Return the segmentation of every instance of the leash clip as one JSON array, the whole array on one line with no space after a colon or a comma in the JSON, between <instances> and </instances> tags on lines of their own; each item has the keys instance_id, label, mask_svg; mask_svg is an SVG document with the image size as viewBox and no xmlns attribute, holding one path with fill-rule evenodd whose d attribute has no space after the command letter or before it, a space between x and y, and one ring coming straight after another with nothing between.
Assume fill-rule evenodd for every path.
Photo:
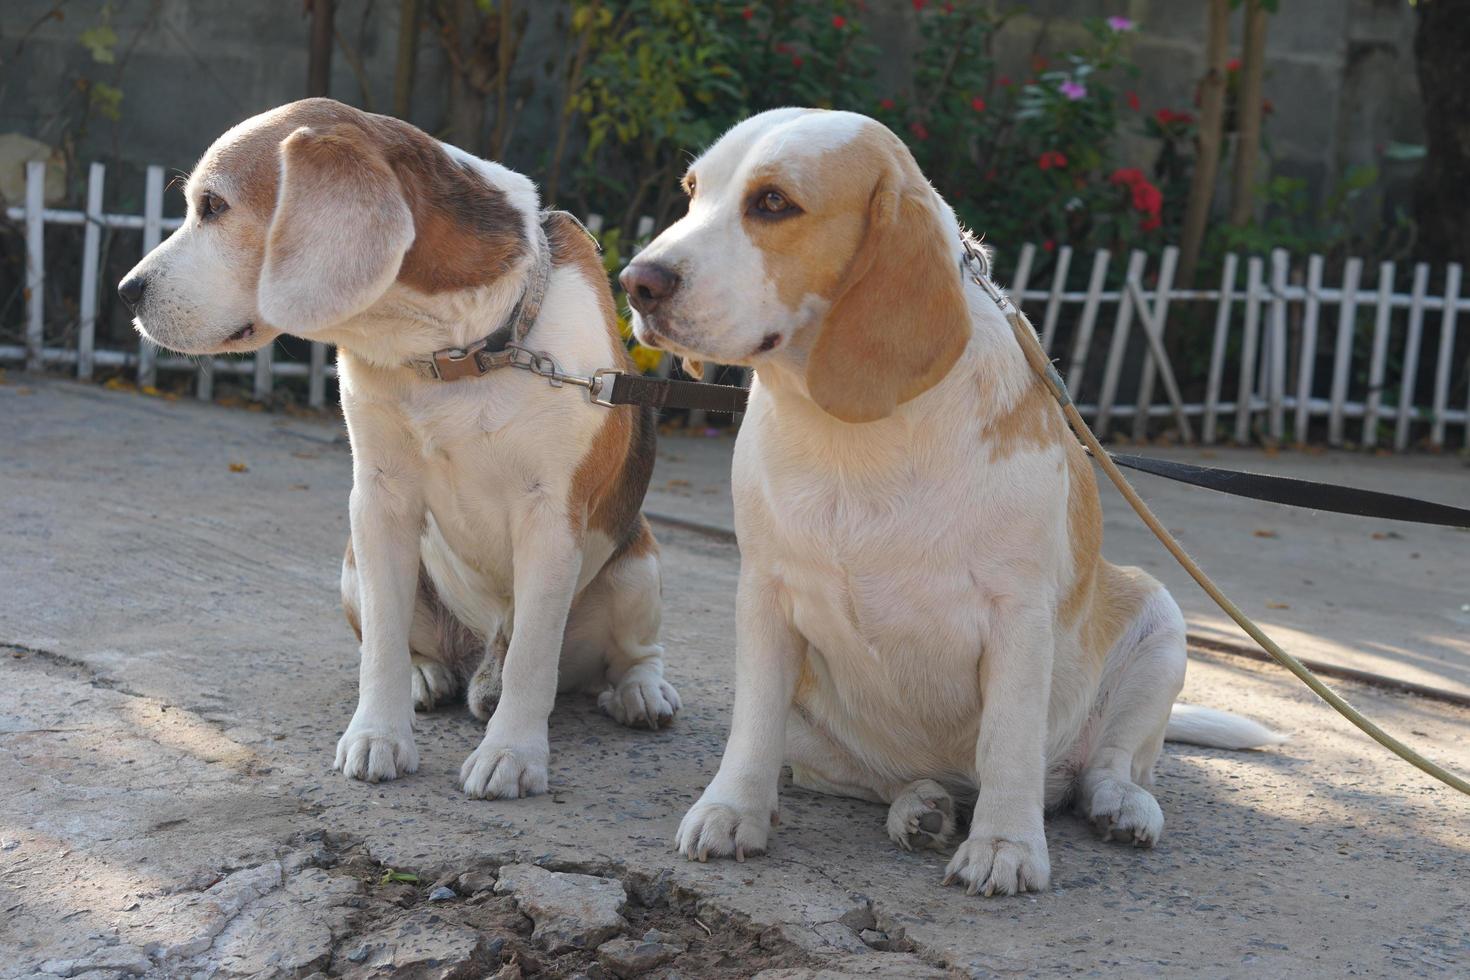
<instances>
[{"instance_id":1,"label":"leash clip","mask_svg":"<svg viewBox=\"0 0 1470 980\"><path fill-rule=\"evenodd\" d=\"M552 387L561 387L567 384L587 389L590 402L594 404L610 408L615 406L610 399L615 378L622 373L613 368L598 368L589 376L565 373L551 354L543 350L534 350L513 342L507 344L506 348L510 353L509 365L532 373L547 380Z\"/></svg>"},{"instance_id":2,"label":"leash clip","mask_svg":"<svg viewBox=\"0 0 1470 980\"><path fill-rule=\"evenodd\" d=\"M1007 296L996 286L991 277L991 269L989 261L983 250L977 247L970 235L962 230L960 237L964 254L961 260L961 265L969 274L972 279L1000 309L1002 313L1008 315L1014 308Z\"/></svg>"}]
</instances>

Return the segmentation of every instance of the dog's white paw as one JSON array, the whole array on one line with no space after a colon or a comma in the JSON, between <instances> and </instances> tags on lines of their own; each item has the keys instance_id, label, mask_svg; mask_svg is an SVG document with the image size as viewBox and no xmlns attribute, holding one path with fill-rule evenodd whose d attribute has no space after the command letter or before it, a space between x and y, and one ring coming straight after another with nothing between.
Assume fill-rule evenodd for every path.
<instances>
[{"instance_id":1,"label":"dog's white paw","mask_svg":"<svg viewBox=\"0 0 1470 980\"><path fill-rule=\"evenodd\" d=\"M673 686L663 679L660 670L635 667L626 674L616 686L602 692L598 700L599 707L621 724L630 727L646 727L655 730L670 724L681 707L679 695Z\"/></svg>"},{"instance_id":2,"label":"dog's white paw","mask_svg":"<svg viewBox=\"0 0 1470 980\"><path fill-rule=\"evenodd\" d=\"M1097 782L1093 790L1086 814L1105 841L1116 839L1137 846L1152 847L1162 835L1164 820L1162 810L1154 797L1146 790L1131 782L1115 778L1106 778Z\"/></svg>"},{"instance_id":3,"label":"dog's white paw","mask_svg":"<svg viewBox=\"0 0 1470 980\"><path fill-rule=\"evenodd\" d=\"M389 724L368 720L360 720L356 714L338 743L334 767L350 778L371 782L387 781L416 771L420 762L413 739L411 723Z\"/></svg>"},{"instance_id":4,"label":"dog's white paw","mask_svg":"<svg viewBox=\"0 0 1470 980\"><path fill-rule=\"evenodd\" d=\"M1047 889L1050 871L1048 852L1044 834L1039 828L1033 833L1003 837L988 832L977 824L968 838L957 850L946 870L945 885L957 882L964 884L968 894L1007 895Z\"/></svg>"},{"instance_id":5,"label":"dog's white paw","mask_svg":"<svg viewBox=\"0 0 1470 980\"><path fill-rule=\"evenodd\" d=\"M944 849L955 829L953 800L944 788L933 780L917 780L903 789L891 804L887 820L887 831L892 840L905 851L917 849Z\"/></svg>"},{"instance_id":6,"label":"dog's white paw","mask_svg":"<svg viewBox=\"0 0 1470 980\"><path fill-rule=\"evenodd\" d=\"M710 857L732 857L743 862L746 856L764 853L770 830L778 821L775 804L749 805L715 792L713 785L684 816L676 835L675 848L689 859L704 862Z\"/></svg>"},{"instance_id":7,"label":"dog's white paw","mask_svg":"<svg viewBox=\"0 0 1470 980\"><path fill-rule=\"evenodd\" d=\"M453 673L448 667L437 661L415 655L412 659L412 693L415 711L430 711L454 698L458 685Z\"/></svg>"},{"instance_id":8,"label":"dog's white paw","mask_svg":"<svg viewBox=\"0 0 1470 980\"><path fill-rule=\"evenodd\" d=\"M514 799L547 793L548 788L549 747L544 740L539 745L527 744L513 746L494 740L489 735L466 759L461 768L460 782L467 796L482 799Z\"/></svg>"}]
</instances>

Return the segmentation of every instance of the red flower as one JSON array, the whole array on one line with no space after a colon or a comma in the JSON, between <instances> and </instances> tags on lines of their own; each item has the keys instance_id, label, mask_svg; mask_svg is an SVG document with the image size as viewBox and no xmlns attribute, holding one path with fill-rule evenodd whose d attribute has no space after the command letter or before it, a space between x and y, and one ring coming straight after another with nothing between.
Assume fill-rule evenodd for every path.
<instances>
[{"instance_id":1,"label":"red flower","mask_svg":"<svg viewBox=\"0 0 1470 980\"><path fill-rule=\"evenodd\" d=\"M1042 243L1042 249L1048 252L1054 251L1056 246L1054 240L1048 239Z\"/></svg>"},{"instance_id":2,"label":"red flower","mask_svg":"<svg viewBox=\"0 0 1470 980\"><path fill-rule=\"evenodd\" d=\"M1031 61L1031 67L1033 72L1040 72L1046 70L1049 64L1048 59L1041 55L1037 54L1032 56Z\"/></svg>"},{"instance_id":3,"label":"red flower","mask_svg":"<svg viewBox=\"0 0 1470 980\"><path fill-rule=\"evenodd\" d=\"M1003 75L997 79L997 84L1002 87L1008 87L1012 85L1011 77Z\"/></svg>"},{"instance_id":4,"label":"red flower","mask_svg":"<svg viewBox=\"0 0 1470 980\"><path fill-rule=\"evenodd\" d=\"M1132 202L1135 209L1155 217L1159 214L1162 204L1162 195L1160 190L1146 180L1142 180L1132 185Z\"/></svg>"},{"instance_id":5,"label":"red flower","mask_svg":"<svg viewBox=\"0 0 1470 980\"><path fill-rule=\"evenodd\" d=\"M752 7L748 6L742 9L741 14L742 18L748 21L752 19L755 12Z\"/></svg>"},{"instance_id":6,"label":"red flower","mask_svg":"<svg viewBox=\"0 0 1470 980\"><path fill-rule=\"evenodd\" d=\"M790 52L790 46L783 42L778 42L773 45L774 52L780 54L786 54Z\"/></svg>"},{"instance_id":7,"label":"red flower","mask_svg":"<svg viewBox=\"0 0 1470 980\"><path fill-rule=\"evenodd\" d=\"M880 109L887 110L893 110L895 107L895 101L890 98L885 98L879 101L879 105Z\"/></svg>"},{"instance_id":8,"label":"red flower","mask_svg":"<svg viewBox=\"0 0 1470 980\"><path fill-rule=\"evenodd\" d=\"M946 2L943 7L943 12L947 14L953 13L955 9L953 2Z\"/></svg>"},{"instance_id":9,"label":"red flower","mask_svg":"<svg viewBox=\"0 0 1470 980\"><path fill-rule=\"evenodd\" d=\"M1270 99L1265 99L1262 103L1262 109L1263 113L1268 115L1274 113L1274 106Z\"/></svg>"},{"instance_id":10,"label":"red flower","mask_svg":"<svg viewBox=\"0 0 1470 980\"><path fill-rule=\"evenodd\" d=\"M983 98L976 96L971 101L971 106L974 111L979 112L984 112L988 106Z\"/></svg>"},{"instance_id":11,"label":"red flower","mask_svg":"<svg viewBox=\"0 0 1470 980\"><path fill-rule=\"evenodd\" d=\"M804 59L798 55L792 57L791 62L792 66L798 69L802 67L804 63Z\"/></svg>"},{"instance_id":12,"label":"red flower","mask_svg":"<svg viewBox=\"0 0 1470 980\"><path fill-rule=\"evenodd\" d=\"M921 11L927 6L927 0L912 0L913 8L916 11Z\"/></svg>"},{"instance_id":13,"label":"red flower","mask_svg":"<svg viewBox=\"0 0 1470 980\"><path fill-rule=\"evenodd\" d=\"M1123 185L1132 186L1146 179L1141 170L1133 168L1121 168L1114 171L1109 180L1115 185Z\"/></svg>"},{"instance_id":14,"label":"red flower","mask_svg":"<svg viewBox=\"0 0 1470 980\"><path fill-rule=\"evenodd\" d=\"M1138 94L1134 91L1128 91L1126 94L1126 101L1130 109L1134 111L1139 111L1141 103Z\"/></svg>"},{"instance_id":15,"label":"red flower","mask_svg":"<svg viewBox=\"0 0 1470 980\"><path fill-rule=\"evenodd\" d=\"M915 121L911 123L909 128L912 134L921 141L929 139L929 132L922 122Z\"/></svg>"},{"instance_id":16,"label":"red flower","mask_svg":"<svg viewBox=\"0 0 1470 980\"><path fill-rule=\"evenodd\" d=\"M1190 113L1179 112L1166 108L1161 108L1155 112L1155 119L1160 126L1167 127L1173 124L1188 124L1194 122L1194 118Z\"/></svg>"},{"instance_id":17,"label":"red flower","mask_svg":"<svg viewBox=\"0 0 1470 980\"><path fill-rule=\"evenodd\" d=\"M1227 63L1227 71L1236 72L1241 69L1241 60L1238 58L1232 58Z\"/></svg>"},{"instance_id":18,"label":"red flower","mask_svg":"<svg viewBox=\"0 0 1470 980\"><path fill-rule=\"evenodd\" d=\"M1060 169L1067 167L1068 160L1065 155L1058 151L1049 150L1042 153L1038 159L1038 167L1043 170L1048 170L1053 168Z\"/></svg>"},{"instance_id":19,"label":"red flower","mask_svg":"<svg viewBox=\"0 0 1470 980\"><path fill-rule=\"evenodd\" d=\"M833 16L831 23L833 27L840 30L846 26L846 19L840 15Z\"/></svg>"},{"instance_id":20,"label":"red flower","mask_svg":"<svg viewBox=\"0 0 1470 980\"><path fill-rule=\"evenodd\" d=\"M994 167L985 172L984 179L988 182L994 182L998 176L998 172Z\"/></svg>"}]
</instances>

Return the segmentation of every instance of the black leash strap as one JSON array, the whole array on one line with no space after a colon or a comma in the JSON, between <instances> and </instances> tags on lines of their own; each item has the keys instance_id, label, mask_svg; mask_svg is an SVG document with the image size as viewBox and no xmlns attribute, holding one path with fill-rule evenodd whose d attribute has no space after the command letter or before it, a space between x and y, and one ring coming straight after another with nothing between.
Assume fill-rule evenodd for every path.
<instances>
[{"instance_id":1,"label":"black leash strap","mask_svg":"<svg viewBox=\"0 0 1470 980\"><path fill-rule=\"evenodd\" d=\"M604 399L614 405L625 404L658 408L678 408L735 414L745 412L749 390L735 386L647 377L618 372L613 378L610 393L604 393Z\"/></svg>"},{"instance_id":2,"label":"black leash strap","mask_svg":"<svg viewBox=\"0 0 1470 980\"><path fill-rule=\"evenodd\" d=\"M1118 465L1183 483L1226 494L1314 510L1390 520L1470 529L1470 510L1393 494L1263 474L1236 471L1126 454L1109 454Z\"/></svg>"},{"instance_id":3,"label":"black leash strap","mask_svg":"<svg viewBox=\"0 0 1470 980\"><path fill-rule=\"evenodd\" d=\"M1126 454L1109 454L1118 465L1212 491L1306 509L1381 519L1470 529L1470 510L1388 493L1257 473L1244 472ZM737 414L745 411L749 391L734 386L655 378L619 373L612 376L610 392L602 395L607 403L659 408L701 409L707 411Z\"/></svg>"}]
</instances>

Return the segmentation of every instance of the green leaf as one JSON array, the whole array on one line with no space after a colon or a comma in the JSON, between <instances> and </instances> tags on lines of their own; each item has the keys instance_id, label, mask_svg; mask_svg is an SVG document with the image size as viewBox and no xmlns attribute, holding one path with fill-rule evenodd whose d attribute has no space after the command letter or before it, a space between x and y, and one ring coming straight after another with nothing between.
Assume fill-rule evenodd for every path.
<instances>
[{"instance_id":1,"label":"green leaf","mask_svg":"<svg viewBox=\"0 0 1470 980\"><path fill-rule=\"evenodd\" d=\"M83 32L79 37L80 43L88 49L94 61L98 63L111 64L115 62L115 56L114 52L118 42L118 36L111 26L105 22Z\"/></svg>"},{"instance_id":2,"label":"green leaf","mask_svg":"<svg viewBox=\"0 0 1470 980\"><path fill-rule=\"evenodd\" d=\"M390 869L384 873L381 880L381 884L386 885L392 883L399 883L416 884L420 883L420 879L417 875L410 872L402 872Z\"/></svg>"}]
</instances>

